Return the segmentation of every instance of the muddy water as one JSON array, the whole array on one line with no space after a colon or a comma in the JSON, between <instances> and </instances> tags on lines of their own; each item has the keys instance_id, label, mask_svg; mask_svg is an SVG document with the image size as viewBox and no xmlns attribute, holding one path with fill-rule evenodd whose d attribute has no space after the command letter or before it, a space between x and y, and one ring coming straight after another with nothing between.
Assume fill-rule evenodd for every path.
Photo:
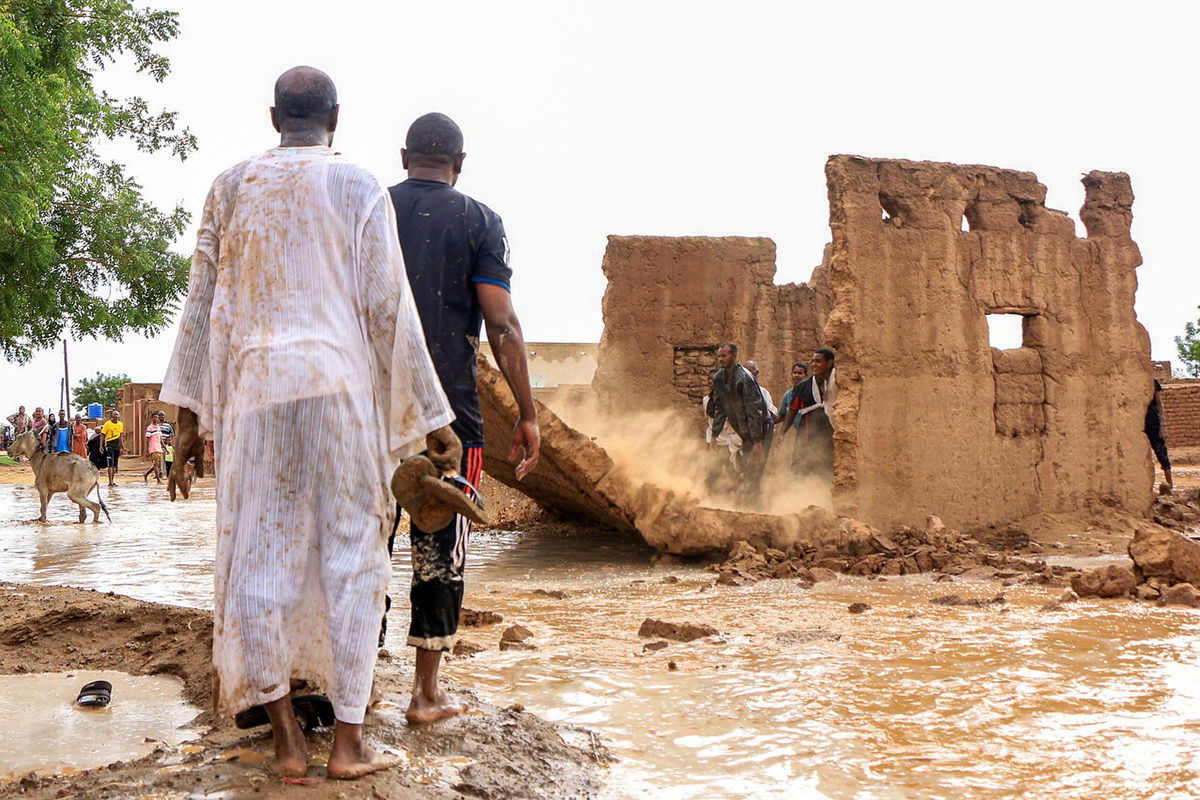
<instances>
[{"instance_id":1,"label":"muddy water","mask_svg":"<svg viewBox=\"0 0 1200 800\"><path fill-rule=\"evenodd\" d=\"M119 672L86 670L70 673L50 673L0 676L0 707L5 711L0 718L0 780L11 780L33 771L43 775L95 768L118 761L140 758L160 746L173 747L199 734L187 725L200 711L182 700L183 683L176 678L160 676L135 676ZM105 708L82 709L73 704L82 686L94 680L108 680L113 686L111 703Z\"/></svg>"},{"instance_id":2,"label":"muddy water","mask_svg":"<svg viewBox=\"0 0 1200 800\"><path fill-rule=\"evenodd\" d=\"M1037 609L1062 590L1008 588L1001 609L942 607L927 600L953 591L968 597L993 596L997 584L935 583L926 578L880 581L844 578L803 591L795 582L769 581L747 587L711 588L712 575L693 568L652 569L647 552L629 541L585 535L485 533L472 541L467 606L502 612L505 623L461 632L488 651L448 663L446 676L505 706L515 702L548 719L583 724L600 732L619 760L610 770L610 797L713 798L1004 798L1022 795L1062 798L1194 797L1200 791L1200 614L1123 602L1077 602L1056 613ZM0 486L0 579L112 589L147 599L206 606L210 603L213 499L206 495L172 506L141 486L112 491L115 525L72 526L69 508L52 509L53 525L16 522L35 508L29 487ZM720 635L647 653L636 631L645 617L711 623ZM534 631L537 651L498 651L500 632L514 621ZM405 596L407 554L397 553L393 596ZM403 653L403 603L389 633L389 649ZM848 614L851 601L872 606L864 615Z\"/></svg>"}]
</instances>

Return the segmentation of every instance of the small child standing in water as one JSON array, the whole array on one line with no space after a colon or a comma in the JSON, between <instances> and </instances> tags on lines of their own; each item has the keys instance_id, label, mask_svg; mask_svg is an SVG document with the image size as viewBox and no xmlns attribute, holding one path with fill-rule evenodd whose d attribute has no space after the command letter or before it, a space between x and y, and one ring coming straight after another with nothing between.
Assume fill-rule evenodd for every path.
<instances>
[{"instance_id":1,"label":"small child standing in water","mask_svg":"<svg viewBox=\"0 0 1200 800\"><path fill-rule=\"evenodd\" d=\"M173 463L174 454L173 437L168 437L163 440L164 452L165 475L169 478Z\"/></svg>"}]
</instances>

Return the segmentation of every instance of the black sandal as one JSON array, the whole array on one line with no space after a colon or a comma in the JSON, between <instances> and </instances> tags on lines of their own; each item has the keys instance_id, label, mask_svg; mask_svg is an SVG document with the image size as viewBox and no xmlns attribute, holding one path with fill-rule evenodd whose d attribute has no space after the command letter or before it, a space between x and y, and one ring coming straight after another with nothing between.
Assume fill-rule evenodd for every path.
<instances>
[{"instance_id":1,"label":"black sandal","mask_svg":"<svg viewBox=\"0 0 1200 800\"><path fill-rule=\"evenodd\" d=\"M303 731L332 726L336 720L331 702L326 696L318 694L307 694L293 697L292 704L298 721ZM239 729L248 729L269 724L269 718L264 705L255 705L235 715L235 726Z\"/></svg>"},{"instance_id":2,"label":"black sandal","mask_svg":"<svg viewBox=\"0 0 1200 800\"><path fill-rule=\"evenodd\" d=\"M112 685L109 681L98 680L84 685L77 696L76 705L91 708L100 708L107 707L111 701Z\"/></svg>"}]
</instances>

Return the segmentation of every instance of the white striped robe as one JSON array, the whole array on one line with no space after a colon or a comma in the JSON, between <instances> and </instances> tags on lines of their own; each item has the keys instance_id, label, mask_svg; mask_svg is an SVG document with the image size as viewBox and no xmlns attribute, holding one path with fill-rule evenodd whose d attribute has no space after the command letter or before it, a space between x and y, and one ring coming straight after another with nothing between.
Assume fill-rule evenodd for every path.
<instances>
[{"instance_id":1,"label":"white striped robe","mask_svg":"<svg viewBox=\"0 0 1200 800\"><path fill-rule=\"evenodd\" d=\"M377 637L390 570L385 544L394 511L387 482L397 461L424 449L424 435L454 419L427 352L405 271L391 200L373 176L324 147L275 148L225 171L214 183L205 206L178 335L160 399L196 411L203 435L212 435L218 457L213 666L217 712L228 714L285 696L291 679L313 679L330 694L338 720L361 724L369 698Z\"/></svg>"}]
</instances>

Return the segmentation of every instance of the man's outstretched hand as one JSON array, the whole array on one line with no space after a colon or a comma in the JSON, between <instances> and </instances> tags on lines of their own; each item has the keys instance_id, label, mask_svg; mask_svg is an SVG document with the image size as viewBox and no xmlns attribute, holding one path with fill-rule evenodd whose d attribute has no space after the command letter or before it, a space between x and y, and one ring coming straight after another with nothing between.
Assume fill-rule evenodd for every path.
<instances>
[{"instance_id":1,"label":"man's outstretched hand","mask_svg":"<svg viewBox=\"0 0 1200 800\"><path fill-rule=\"evenodd\" d=\"M445 473L459 470L462 457L462 446L459 439L449 426L444 426L426 435L426 442L427 457L441 473Z\"/></svg>"},{"instance_id":2,"label":"man's outstretched hand","mask_svg":"<svg viewBox=\"0 0 1200 800\"><path fill-rule=\"evenodd\" d=\"M513 429L512 440L509 456L509 461L515 463L520 459L515 468L516 479L521 480L536 467L539 458L540 446L540 430L536 421L519 420Z\"/></svg>"},{"instance_id":3,"label":"man's outstretched hand","mask_svg":"<svg viewBox=\"0 0 1200 800\"><path fill-rule=\"evenodd\" d=\"M204 477L204 468L205 442L199 435L197 415L188 408L180 408L179 418L176 433L174 467L168 476L167 489L171 501L176 500L176 490L182 493L184 500L190 496L190 480L187 473L187 463L190 458L195 458L195 477Z\"/></svg>"}]
</instances>

